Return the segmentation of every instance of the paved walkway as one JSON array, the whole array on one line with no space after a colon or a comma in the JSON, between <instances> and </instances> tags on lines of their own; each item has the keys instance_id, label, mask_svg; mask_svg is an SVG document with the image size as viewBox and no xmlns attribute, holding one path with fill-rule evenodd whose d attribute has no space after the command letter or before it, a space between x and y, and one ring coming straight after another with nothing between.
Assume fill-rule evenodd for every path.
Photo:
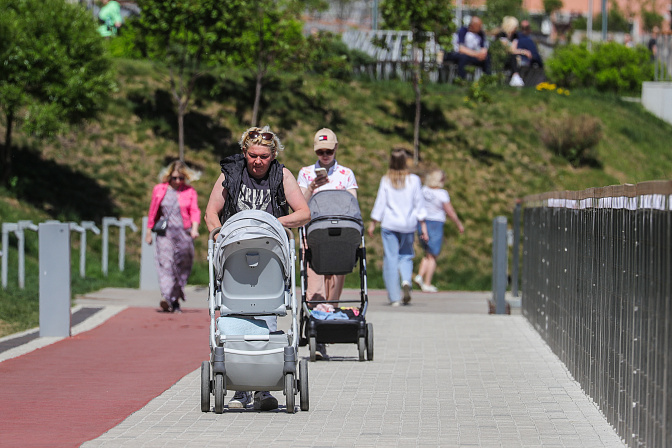
<instances>
[{"instance_id":1,"label":"paved walkway","mask_svg":"<svg viewBox=\"0 0 672 448\"><path fill-rule=\"evenodd\" d=\"M308 446L347 447L351 446L616 447L625 445L561 363L521 315L486 315L488 293L414 293L412 306L388 308L384 291L371 291L368 320L375 328L375 361L358 363L356 345L333 344L328 347L331 360L309 363L310 411L285 414L282 392L276 394L282 408L276 412L227 411L220 415L200 412L200 362L208 357L208 338L205 290L190 288L184 314L172 315L157 312L158 293L108 288L77 300L79 308L102 308L72 330L75 336L62 340L34 340L0 352L0 446L168 447L239 446L297 447ZM307 347L300 348L300 355L307 356Z\"/></svg>"}]
</instances>

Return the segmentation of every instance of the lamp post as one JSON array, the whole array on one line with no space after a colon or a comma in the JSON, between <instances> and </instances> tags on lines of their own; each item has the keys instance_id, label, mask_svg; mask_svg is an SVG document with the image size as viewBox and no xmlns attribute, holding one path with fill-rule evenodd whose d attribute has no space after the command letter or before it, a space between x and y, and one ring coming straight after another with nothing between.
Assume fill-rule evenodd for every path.
<instances>
[{"instance_id":1,"label":"lamp post","mask_svg":"<svg viewBox=\"0 0 672 448\"><path fill-rule=\"evenodd\" d=\"M592 49L592 36L593 14L593 0L588 0L587 26L587 42L588 50L591 51Z\"/></svg>"},{"instance_id":2,"label":"lamp post","mask_svg":"<svg viewBox=\"0 0 672 448\"><path fill-rule=\"evenodd\" d=\"M607 41L607 28L608 24L607 17L607 4L606 0L602 0L602 41L605 42Z\"/></svg>"}]
</instances>

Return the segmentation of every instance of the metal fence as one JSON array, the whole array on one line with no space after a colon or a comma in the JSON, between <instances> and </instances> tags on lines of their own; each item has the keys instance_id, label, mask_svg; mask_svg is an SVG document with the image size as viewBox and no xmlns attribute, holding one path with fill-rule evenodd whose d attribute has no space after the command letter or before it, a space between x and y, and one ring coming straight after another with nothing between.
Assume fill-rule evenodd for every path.
<instances>
[{"instance_id":1,"label":"metal fence","mask_svg":"<svg viewBox=\"0 0 672 448\"><path fill-rule=\"evenodd\" d=\"M524 219L522 298L522 312L602 411L607 419L629 446L672 447L672 342L670 297L672 272L672 181L660 181L571 192L546 193L524 198Z\"/></svg>"},{"instance_id":2,"label":"metal fence","mask_svg":"<svg viewBox=\"0 0 672 448\"><path fill-rule=\"evenodd\" d=\"M668 34L666 35L658 36L656 45L657 47L657 55L654 61L654 79L659 82L666 81L672 81L672 35Z\"/></svg>"},{"instance_id":3,"label":"metal fence","mask_svg":"<svg viewBox=\"0 0 672 448\"><path fill-rule=\"evenodd\" d=\"M437 61L441 49L432 36L426 44L424 52L418 49L414 55L412 48L412 33L408 31L384 30L371 31L349 30L342 34L342 39L348 48L362 51L377 61L372 64L355 67L356 73L367 75L373 79L384 80L394 78L408 80L412 77L413 60L422 62L423 68L428 73L430 81L435 82L441 78L442 64ZM385 44L377 45L376 40Z\"/></svg>"}]
</instances>

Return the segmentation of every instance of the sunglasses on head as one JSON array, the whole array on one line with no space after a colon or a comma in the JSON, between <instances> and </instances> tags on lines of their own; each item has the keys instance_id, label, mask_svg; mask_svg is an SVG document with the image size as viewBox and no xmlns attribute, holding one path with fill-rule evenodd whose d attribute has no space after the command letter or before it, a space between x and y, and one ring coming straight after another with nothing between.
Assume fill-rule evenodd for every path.
<instances>
[{"instance_id":1,"label":"sunglasses on head","mask_svg":"<svg viewBox=\"0 0 672 448\"><path fill-rule=\"evenodd\" d=\"M330 149L328 150L317 150L316 153L320 157L324 155L330 156L334 154L335 150L334 149Z\"/></svg>"},{"instance_id":2,"label":"sunglasses on head","mask_svg":"<svg viewBox=\"0 0 672 448\"><path fill-rule=\"evenodd\" d=\"M176 181L178 180L183 181L185 180L185 177L183 176L173 176L172 175L171 180Z\"/></svg>"},{"instance_id":3,"label":"sunglasses on head","mask_svg":"<svg viewBox=\"0 0 672 448\"><path fill-rule=\"evenodd\" d=\"M251 139L255 139L261 136L263 140L265 140L269 141L273 140L274 134L271 132L250 131L247 136Z\"/></svg>"}]
</instances>

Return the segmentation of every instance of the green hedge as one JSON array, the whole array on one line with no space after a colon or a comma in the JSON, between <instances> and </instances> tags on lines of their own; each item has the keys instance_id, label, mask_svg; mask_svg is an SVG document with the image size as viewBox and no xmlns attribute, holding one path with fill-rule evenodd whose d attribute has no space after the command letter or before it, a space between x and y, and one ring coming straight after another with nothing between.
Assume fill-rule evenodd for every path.
<instances>
[{"instance_id":1,"label":"green hedge","mask_svg":"<svg viewBox=\"0 0 672 448\"><path fill-rule=\"evenodd\" d=\"M613 42L594 44L592 51L588 50L586 42L579 45L569 45L557 48L554 52L553 57L547 61L547 75L550 81L564 87L573 88L581 87L594 88L604 92L625 93L637 93L641 91L642 82L653 80L653 65L650 59L650 52L644 47L628 48L621 44Z\"/></svg>"}]
</instances>

